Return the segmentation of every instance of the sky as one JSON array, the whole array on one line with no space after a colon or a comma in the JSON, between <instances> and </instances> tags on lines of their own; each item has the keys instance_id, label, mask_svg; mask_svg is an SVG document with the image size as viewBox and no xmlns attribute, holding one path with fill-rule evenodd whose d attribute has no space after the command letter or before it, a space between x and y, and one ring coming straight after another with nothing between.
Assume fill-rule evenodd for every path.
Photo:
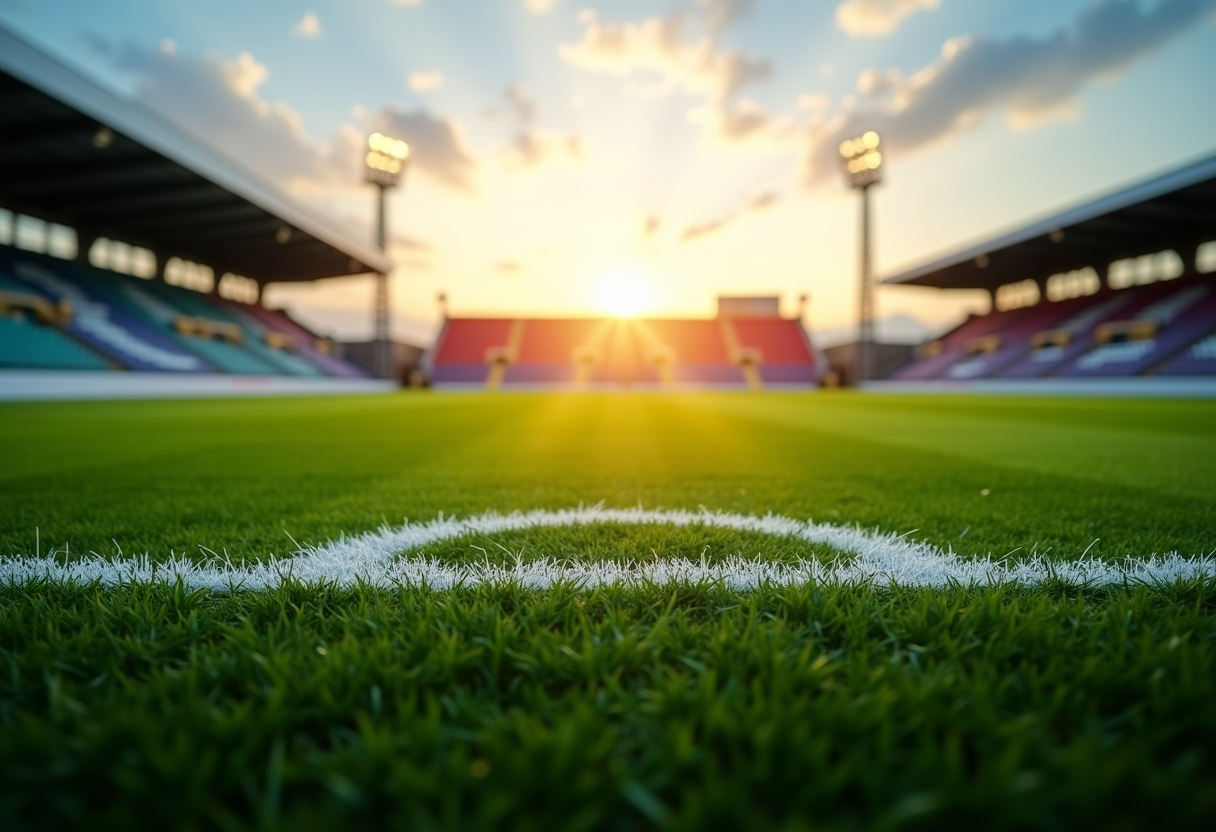
<instances>
[{"instance_id":1,"label":"sky","mask_svg":"<svg viewBox=\"0 0 1216 832\"><path fill-rule=\"evenodd\" d=\"M406 180L389 199L394 335L422 343L436 331L442 293L452 315L592 315L626 309L648 315L710 316L718 295L780 295L786 315L796 315L806 294L805 320L816 332L841 335L857 315L859 198L845 184L838 155L840 141L870 129L881 134L885 181L872 191L875 272L888 275L1216 152L1216 0L600 0L176 0L0 0L0 22L100 84L157 110L208 145L370 241L374 225L374 193L360 174L366 136L376 130L404 139L412 146ZM269 288L265 300L342 339L370 337L372 280L354 278ZM890 329L939 329L988 306L986 294L885 286L877 292L877 315Z\"/></svg>"}]
</instances>

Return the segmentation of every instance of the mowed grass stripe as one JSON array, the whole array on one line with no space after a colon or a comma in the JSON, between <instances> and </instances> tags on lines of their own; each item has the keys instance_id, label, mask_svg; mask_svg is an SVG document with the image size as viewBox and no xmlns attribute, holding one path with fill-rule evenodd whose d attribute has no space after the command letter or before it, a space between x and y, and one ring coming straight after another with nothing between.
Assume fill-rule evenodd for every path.
<instances>
[{"instance_id":1,"label":"mowed grass stripe","mask_svg":"<svg viewBox=\"0 0 1216 832\"><path fill-rule=\"evenodd\" d=\"M982 462L1054 476L1062 476L1104 485L1115 484L1188 498L1196 497L1196 485L1216 472L1216 432L1189 423L1187 431L1170 429L1175 407L1195 408L1193 402L1164 402L1157 405L1163 424L1145 423L1141 420L1090 419L1120 408L1122 401L1098 400L1060 412L1054 399L1042 403L1054 418L1026 420L1026 406L1010 412L988 401L980 408L967 401L953 400L953 407L923 407L924 401L888 395L869 402L823 395L811 406L800 407L778 397L762 402L722 397L709 400L704 404L754 420L786 424L899 448L937 453L971 462Z\"/></svg>"},{"instance_id":2,"label":"mowed grass stripe","mask_svg":"<svg viewBox=\"0 0 1216 832\"><path fill-rule=\"evenodd\" d=\"M1174 473L1174 485L1162 491L1147 483L1136 487L1026 469L1030 466L1067 468L1069 449L1052 424L1030 421L1021 428L1025 465L1009 467L1006 450L966 458L940 453L937 438L926 448L893 446L884 438L904 431L904 410L895 398L815 396L407 395L367 400L308 400L158 403L147 413L136 403L49 405L0 408L0 430L21 475L4 479L0 552L31 552L35 527L50 545L114 552L114 540L126 551L160 557L204 546L239 558L281 555L294 548L289 537L314 545L411 517L552 508L602 501L613 506L708 508L758 514L773 511L796 517L910 532L965 554L1039 550L1073 558L1086 550L1109 558L1165 552L1198 553L1214 549L1214 458L1198 452ZM1001 408L958 399L975 443L1005 421ZM1147 458L1168 445L1158 432L1140 432L1136 454ZM1109 448L1111 463L1126 475L1140 469L1122 445ZM857 422L866 415L867 438L841 435L838 423ZM1177 403L1159 402L1157 408L1167 422ZM1109 418L1110 402L1094 402L1091 407ZM56 473L35 473L42 462ZM1136 402L1139 421L1146 405Z\"/></svg>"}]
</instances>

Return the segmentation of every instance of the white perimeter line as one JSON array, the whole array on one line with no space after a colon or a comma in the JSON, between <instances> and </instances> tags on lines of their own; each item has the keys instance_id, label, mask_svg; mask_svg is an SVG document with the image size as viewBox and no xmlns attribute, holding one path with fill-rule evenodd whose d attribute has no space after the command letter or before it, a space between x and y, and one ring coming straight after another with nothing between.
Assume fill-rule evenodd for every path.
<instances>
[{"instance_id":1,"label":"white perimeter line","mask_svg":"<svg viewBox=\"0 0 1216 832\"><path fill-rule=\"evenodd\" d=\"M1216 560L1211 556L1184 557L1174 554L1111 563L1095 559L1055 562L1036 556L1020 559L960 558L932 545L881 532L796 520L777 515L755 516L706 511L583 508L561 510L541 510L505 515L489 513L464 519L443 518L341 538L319 547L303 547L292 556L241 566L219 558L200 563L178 557L157 563L145 555L134 558L92 556L65 564L51 557L0 557L0 583L18 585L33 581L107 585L184 583L187 587L217 590L274 588L287 581L348 586L361 582L382 587L423 585L435 589L484 584L548 588L559 582L585 587L712 582L743 591L762 585L844 584L859 583L924 587L1013 584L1034 585L1052 578L1091 586L1138 582L1157 584L1199 577L1216 577ZM715 563L678 558L641 562L576 562L547 559L503 565L483 563L446 564L425 555L399 556L432 544L470 534L490 534L535 528L556 528L609 523L720 528L796 539L854 556L825 563L806 558L792 565L734 557Z\"/></svg>"}]
</instances>

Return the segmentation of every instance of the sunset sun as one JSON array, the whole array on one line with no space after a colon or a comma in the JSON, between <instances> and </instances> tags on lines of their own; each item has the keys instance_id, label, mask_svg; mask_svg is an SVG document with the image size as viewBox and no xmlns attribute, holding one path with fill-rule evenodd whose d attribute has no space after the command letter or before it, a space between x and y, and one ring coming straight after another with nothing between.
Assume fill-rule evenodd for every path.
<instances>
[{"instance_id":1,"label":"sunset sun","mask_svg":"<svg viewBox=\"0 0 1216 832\"><path fill-rule=\"evenodd\" d=\"M653 303L653 291L649 276L635 269L613 269L602 275L595 289L594 300L596 306L605 313L618 318L627 318L634 317L650 309Z\"/></svg>"}]
</instances>

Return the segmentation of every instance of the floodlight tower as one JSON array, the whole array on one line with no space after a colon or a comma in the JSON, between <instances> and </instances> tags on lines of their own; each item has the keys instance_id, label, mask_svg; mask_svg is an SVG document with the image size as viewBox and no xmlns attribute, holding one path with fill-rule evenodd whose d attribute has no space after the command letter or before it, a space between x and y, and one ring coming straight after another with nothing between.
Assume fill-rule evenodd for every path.
<instances>
[{"instance_id":1,"label":"floodlight tower","mask_svg":"<svg viewBox=\"0 0 1216 832\"><path fill-rule=\"evenodd\" d=\"M881 182L882 155L879 150L880 138L876 132L868 131L859 137L843 141L839 148L848 182L851 187L861 192L860 277L860 295L859 328L856 375L858 385L871 377L873 366L873 297L871 263L869 188Z\"/></svg>"},{"instance_id":2,"label":"floodlight tower","mask_svg":"<svg viewBox=\"0 0 1216 832\"><path fill-rule=\"evenodd\" d=\"M370 135L367 142L368 151L365 158L365 181L378 187L377 245L383 253L387 250L386 191L400 184L411 152L405 141L376 132ZM374 307L375 349L375 360L377 375L382 378L390 378L392 374L392 359L390 333L390 303L388 273L377 273Z\"/></svg>"}]
</instances>

